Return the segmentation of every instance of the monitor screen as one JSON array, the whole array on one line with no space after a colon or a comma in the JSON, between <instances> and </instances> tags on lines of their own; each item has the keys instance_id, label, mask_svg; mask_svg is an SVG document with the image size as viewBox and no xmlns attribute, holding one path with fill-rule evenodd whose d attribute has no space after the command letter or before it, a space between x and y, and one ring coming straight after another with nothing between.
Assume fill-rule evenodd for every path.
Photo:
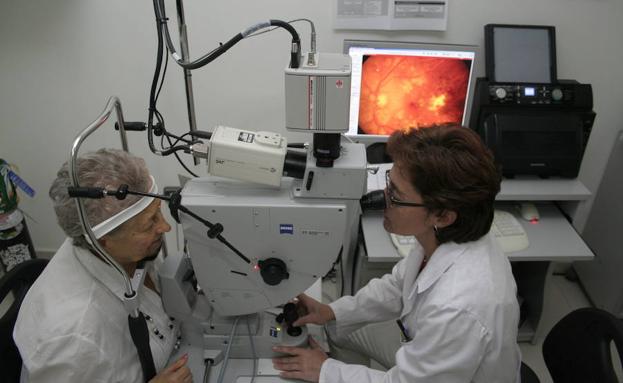
<instances>
[{"instance_id":1,"label":"monitor screen","mask_svg":"<svg viewBox=\"0 0 623 383\"><path fill-rule=\"evenodd\" d=\"M441 124L452 124L465 125L468 120L470 101L475 74L474 68L478 50L476 46L391 42L344 40L344 51L352 58L352 69L349 130L347 134L360 142L383 142L395 131Z\"/></svg>"},{"instance_id":2,"label":"monitor screen","mask_svg":"<svg viewBox=\"0 0 623 383\"><path fill-rule=\"evenodd\" d=\"M488 24L485 28L485 34L487 65L487 76L491 82L530 83L551 83L556 81L556 66L555 33L554 27L547 26L512 25Z\"/></svg>"}]
</instances>

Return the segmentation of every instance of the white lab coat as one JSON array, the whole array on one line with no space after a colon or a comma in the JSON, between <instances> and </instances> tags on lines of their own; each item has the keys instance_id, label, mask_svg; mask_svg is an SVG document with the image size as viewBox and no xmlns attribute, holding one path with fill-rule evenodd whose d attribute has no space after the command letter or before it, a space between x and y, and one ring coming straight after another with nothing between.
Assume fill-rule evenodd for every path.
<instances>
[{"instance_id":1,"label":"white lab coat","mask_svg":"<svg viewBox=\"0 0 623 383\"><path fill-rule=\"evenodd\" d=\"M516 342L519 311L516 295L516 287L509 262L489 234L477 241L463 244L449 243L440 245L424 269L418 274L424 252L419 245L393 268L392 273L371 281L353 297L343 297L330 304L337 318L328 325L329 335L339 338L370 323L400 318L411 340L403 343L395 355L396 365L385 373L359 365L350 365L328 358L322 365L319 383L336 383L398 382L405 383L499 383L518 382L521 355Z\"/></svg>"},{"instance_id":2,"label":"white lab coat","mask_svg":"<svg viewBox=\"0 0 623 383\"><path fill-rule=\"evenodd\" d=\"M125 290L121 275L88 251L72 245L71 239L67 239L27 293L20 310L14 332L14 338L23 359L22 381L33 383L44 382L82 383L143 382L142 370L135 346L129 332L128 315L123 306L121 298ZM165 314L159 294L142 285L139 291L139 309L151 318L147 323L150 334L150 345L157 372L164 367L173 350L179 334L179 326Z\"/></svg>"}]
</instances>

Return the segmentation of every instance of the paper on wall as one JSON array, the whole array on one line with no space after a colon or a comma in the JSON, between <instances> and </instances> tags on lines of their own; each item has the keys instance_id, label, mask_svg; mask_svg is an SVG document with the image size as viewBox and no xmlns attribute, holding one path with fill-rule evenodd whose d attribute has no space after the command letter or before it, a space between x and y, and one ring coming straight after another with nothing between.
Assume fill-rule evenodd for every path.
<instances>
[{"instance_id":1,"label":"paper on wall","mask_svg":"<svg viewBox=\"0 0 623 383\"><path fill-rule=\"evenodd\" d=\"M341 29L399 30L446 30L448 9L447 0L335 0L334 19L334 29Z\"/></svg>"}]
</instances>

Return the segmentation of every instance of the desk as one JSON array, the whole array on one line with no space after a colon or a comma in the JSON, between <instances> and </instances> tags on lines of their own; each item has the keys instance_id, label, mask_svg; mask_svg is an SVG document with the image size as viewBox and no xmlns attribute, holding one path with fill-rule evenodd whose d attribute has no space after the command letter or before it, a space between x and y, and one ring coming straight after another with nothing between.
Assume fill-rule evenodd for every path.
<instances>
[{"instance_id":1,"label":"desk","mask_svg":"<svg viewBox=\"0 0 623 383\"><path fill-rule=\"evenodd\" d=\"M501 191L496 198L496 208L512 212L523 226L531 243L527 249L506 254L512 263L519 294L523 301L521 307L525 317L519 330L518 340L535 342L544 335L540 320L543 307L547 304L545 290L549 288L552 274L552 262L567 262L592 260L594 255L556 205L552 201L566 201L577 202L589 198L591 193L576 179L540 179L531 177L502 180ZM362 229L363 237L360 243L358 261L354 271L354 291L358 290L372 277L376 277L390 271L393 264L402 259L393 246L382 224L383 219L382 212L366 212L362 218ZM540 214L539 224L532 224L518 217L512 201L535 201ZM369 191L384 185L384 173L392 164L381 164L376 175L369 177Z\"/></svg>"}]
</instances>

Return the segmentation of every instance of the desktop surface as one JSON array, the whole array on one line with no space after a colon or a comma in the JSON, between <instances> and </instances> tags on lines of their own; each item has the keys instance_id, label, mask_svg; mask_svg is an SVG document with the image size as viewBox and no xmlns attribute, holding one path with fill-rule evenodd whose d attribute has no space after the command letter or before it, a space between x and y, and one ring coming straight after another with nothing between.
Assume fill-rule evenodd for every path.
<instances>
[{"instance_id":1,"label":"desktop surface","mask_svg":"<svg viewBox=\"0 0 623 383\"><path fill-rule=\"evenodd\" d=\"M491 234L505 254L520 251L529 247L529 240L527 234L522 225L512 212L496 208L493 222L491 226ZM390 239L398 254L402 257L406 257L416 245L416 239L414 236L389 233ZM531 219L533 225L539 222L537 220Z\"/></svg>"},{"instance_id":2,"label":"desktop surface","mask_svg":"<svg viewBox=\"0 0 623 383\"><path fill-rule=\"evenodd\" d=\"M594 255L555 205L551 203L537 203L541 218L537 224L532 224L519 218L518 219L526 233L530 245L523 250L505 253L511 261L550 261L567 262L593 259ZM390 236L383 228L383 211L366 212L362 220L362 229L367 252L367 261L372 262L396 262L402 259L391 241ZM512 204L496 204L496 208L508 211L516 211Z\"/></svg>"},{"instance_id":3,"label":"desktop surface","mask_svg":"<svg viewBox=\"0 0 623 383\"><path fill-rule=\"evenodd\" d=\"M526 234L529 245L523 250L506 253L511 261L540 261L547 260L564 262L593 259L594 255L560 211L552 202L540 202L536 203L540 218L537 224L533 224L521 218L515 203L508 200L523 201L582 200L591 195L580 181L563 179L523 179L503 180L501 193L496 197L496 209L507 211L512 214L522 226ZM402 259L392 242L390 237L383 227L383 211L365 212L362 219L362 226L369 262L396 262ZM393 167L392 163L369 165L376 169L376 173L368 175L368 191L379 190L385 188L385 172Z\"/></svg>"}]
</instances>

